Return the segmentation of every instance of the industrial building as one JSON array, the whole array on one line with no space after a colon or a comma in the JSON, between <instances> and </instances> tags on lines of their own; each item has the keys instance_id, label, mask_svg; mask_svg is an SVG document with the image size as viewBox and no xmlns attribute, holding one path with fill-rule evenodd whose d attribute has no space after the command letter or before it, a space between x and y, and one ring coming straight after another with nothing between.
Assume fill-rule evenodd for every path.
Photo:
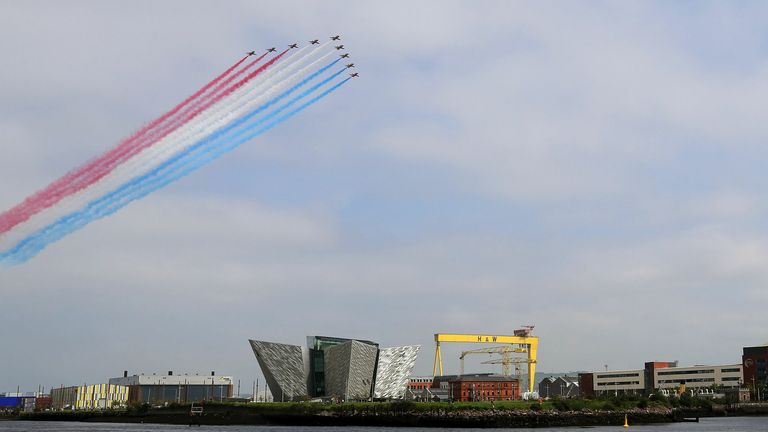
<instances>
[{"instance_id":1,"label":"industrial building","mask_svg":"<svg viewBox=\"0 0 768 432\"><path fill-rule=\"evenodd\" d=\"M233 391L233 378L229 376L219 376L212 372L210 376L190 375L174 375L172 370L166 375L133 375L129 376L126 370L122 377L109 379L109 384L123 386L130 389L128 403L148 403L154 405L174 402L179 403L197 402L208 400L216 400L220 401L232 397Z\"/></svg>"},{"instance_id":2,"label":"industrial building","mask_svg":"<svg viewBox=\"0 0 768 432\"><path fill-rule=\"evenodd\" d=\"M98 409L109 409L121 407L125 407L128 403L129 388L127 386L107 384L97 384L95 385L87 385L55 388L51 390L51 405L53 409L91 410Z\"/></svg>"},{"instance_id":3,"label":"industrial building","mask_svg":"<svg viewBox=\"0 0 768 432\"><path fill-rule=\"evenodd\" d=\"M540 381L538 391L541 398L551 398L555 397L566 398L574 398L580 396L579 383L578 377L560 376L562 377L547 377Z\"/></svg>"},{"instance_id":4,"label":"industrial building","mask_svg":"<svg viewBox=\"0 0 768 432\"><path fill-rule=\"evenodd\" d=\"M43 411L51 408L51 397L40 392L28 392L24 393L18 392L9 392L7 393L0 393L0 411L22 411L26 412L35 411Z\"/></svg>"},{"instance_id":5,"label":"industrial building","mask_svg":"<svg viewBox=\"0 0 768 432\"><path fill-rule=\"evenodd\" d=\"M700 365L688 367L678 367L676 362L647 362L644 369L592 372L579 374L579 385L582 396L591 397L606 395L643 394L649 394L656 390L668 391L681 389L694 393L699 393L714 386L720 386L724 388L739 388L742 378L742 368L740 364L715 365Z\"/></svg>"},{"instance_id":6,"label":"industrial building","mask_svg":"<svg viewBox=\"0 0 768 432\"><path fill-rule=\"evenodd\" d=\"M0 411L30 411L34 410L36 398L33 396L25 396L13 394L9 394L7 395L0 395Z\"/></svg>"},{"instance_id":7,"label":"industrial building","mask_svg":"<svg viewBox=\"0 0 768 432\"><path fill-rule=\"evenodd\" d=\"M405 346L380 349L377 343L365 340L320 336L307 336L307 347L254 340L249 341L275 401L299 400L311 397L330 397L342 400L394 399L403 398L408 384L408 378L415 364L419 346Z\"/></svg>"}]
</instances>

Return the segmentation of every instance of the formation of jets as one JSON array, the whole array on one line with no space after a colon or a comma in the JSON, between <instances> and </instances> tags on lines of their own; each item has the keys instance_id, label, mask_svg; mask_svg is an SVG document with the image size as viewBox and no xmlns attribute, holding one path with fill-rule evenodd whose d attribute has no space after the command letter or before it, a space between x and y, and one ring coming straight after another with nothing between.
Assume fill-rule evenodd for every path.
<instances>
[{"instance_id":1,"label":"formation of jets","mask_svg":"<svg viewBox=\"0 0 768 432\"><path fill-rule=\"evenodd\" d=\"M315 45L320 43L319 39L309 40L309 45ZM341 35L330 36L331 41L336 41L340 40ZM344 50L344 44L334 46L336 50ZM298 48L298 43L294 43L289 45L289 49ZM256 55L256 50L246 52L247 55L250 56ZM349 58L350 56L348 53L340 54L340 58ZM266 50L268 53L275 52L277 48L273 47ZM355 67L354 63L350 63L345 66L347 69ZM349 73L350 77L354 78L360 75L357 73Z\"/></svg>"}]
</instances>

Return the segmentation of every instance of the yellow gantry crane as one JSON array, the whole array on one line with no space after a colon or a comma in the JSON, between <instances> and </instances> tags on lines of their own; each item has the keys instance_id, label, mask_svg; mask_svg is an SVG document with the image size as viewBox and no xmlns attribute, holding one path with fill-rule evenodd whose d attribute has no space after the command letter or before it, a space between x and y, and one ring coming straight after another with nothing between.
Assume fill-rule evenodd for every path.
<instances>
[{"instance_id":1,"label":"yellow gantry crane","mask_svg":"<svg viewBox=\"0 0 768 432\"><path fill-rule=\"evenodd\" d=\"M536 359L538 343L538 337L530 335L534 326L525 326L522 328L514 331L513 335L466 334L459 334L439 333L434 335L436 346L435 357L433 369L433 376L443 375L443 367L440 344L445 342L456 343L478 343L501 344L511 345L509 352L514 352L515 349L522 350L528 354L528 358L524 361L528 364L528 391L532 392L534 388L534 380L536 364Z\"/></svg>"}]
</instances>

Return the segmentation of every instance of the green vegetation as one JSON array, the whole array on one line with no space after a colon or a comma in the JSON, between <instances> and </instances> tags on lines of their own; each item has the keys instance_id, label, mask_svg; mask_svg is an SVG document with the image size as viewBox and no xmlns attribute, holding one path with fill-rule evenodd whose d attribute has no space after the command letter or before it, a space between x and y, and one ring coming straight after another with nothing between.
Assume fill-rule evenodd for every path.
<instances>
[{"instance_id":1,"label":"green vegetation","mask_svg":"<svg viewBox=\"0 0 768 432\"><path fill-rule=\"evenodd\" d=\"M407 401L385 402L352 402L332 404L303 402L267 403L218 402L208 403L207 406L240 407L251 409L264 413L305 414L324 412L330 412L342 414L360 413L365 414L375 414L417 412L449 412L466 410L531 411L622 411L638 408L642 409L651 408L669 408L675 406L671 401L654 400L643 397L612 397L601 399L554 399L542 402L537 402L518 400L516 401L449 402L413 402ZM703 406L703 401L679 406Z\"/></svg>"},{"instance_id":2,"label":"green vegetation","mask_svg":"<svg viewBox=\"0 0 768 432\"><path fill-rule=\"evenodd\" d=\"M317 402L289 402L257 403L235 402L205 402L205 412L243 413L249 415L280 416L310 416L322 414L334 414L340 417L369 416L396 416L414 414L439 417L466 412L471 415L486 415L482 413L510 411L547 414L577 412L619 412L637 409L666 410L673 408L698 408L707 410L712 404L712 400L695 398L688 395L668 398L658 392L649 396L627 396L607 397L596 399L562 399L556 398L545 401L524 401L440 402L413 402L409 401L325 403ZM123 410L114 410L87 412L50 412L34 414L38 417L51 417L70 416L75 417L114 416L139 417L157 415L174 415L189 416L190 404L173 404L160 408L152 408L146 404L134 404Z\"/></svg>"}]
</instances>

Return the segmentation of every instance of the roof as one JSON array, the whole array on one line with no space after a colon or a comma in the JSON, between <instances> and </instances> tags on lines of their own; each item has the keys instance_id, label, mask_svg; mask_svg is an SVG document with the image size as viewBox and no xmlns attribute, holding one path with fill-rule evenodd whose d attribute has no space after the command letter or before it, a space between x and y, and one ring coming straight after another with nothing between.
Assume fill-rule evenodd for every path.
<instances>
[{"instance_id":1,"label":"roof","mask_svg":"<svg viewBox=\"0 0 768 432\"><path fill-rule=\"evenodd\" d=\"M539 384L546 382L552 384L559 380L564 382L567 386L579 386L578 377L558 376L553 376L549 377L546 377L541 380Z\"/></svg>"},{"instance_id":2,"label":"roof","mask_svg":"<svg viewBox=\"0 0 768 432\"><path fill-rule=\"evenodd\" d=\"M519 380L510 376L500 375L462 375L450 381L451 382L518 382Z\"/></svg>"},{"instance_id":3,"label":"roof","mask_svg":"<svg viewBox=\"0 0 768 432\"><path fill-rule=\"evenodd\" d=\"M126 377L111 378L108 384L117 385L124 385L128 386L133 385L232 385L234 379L229 376L204 376L196 375L192 376L188 375L134 375Z\"/></svg>"}]
</instances>

